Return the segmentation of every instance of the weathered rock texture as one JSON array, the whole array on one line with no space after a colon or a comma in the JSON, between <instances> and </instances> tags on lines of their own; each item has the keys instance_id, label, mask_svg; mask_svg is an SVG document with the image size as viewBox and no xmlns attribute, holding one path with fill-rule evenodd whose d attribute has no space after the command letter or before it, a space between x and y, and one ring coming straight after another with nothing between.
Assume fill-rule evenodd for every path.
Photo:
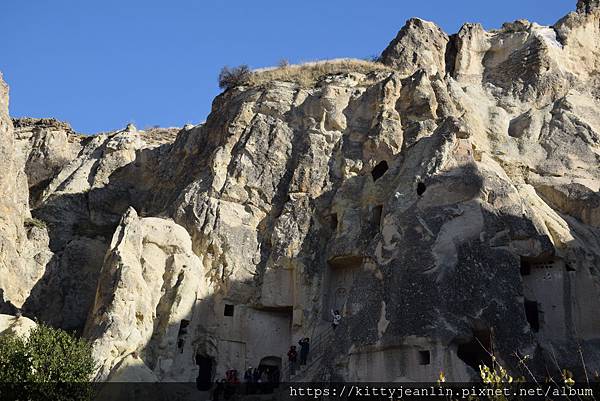
<instances>
[{"instance_id":1,"label":"weathered rock texture","mask_svg":"<svg viewBox=\"0 0 600 401\"><path fill-rule=\"evenodd\" d=\"M192 320L195 303L208 295L208 286L200 285L203 281L200 258L192 252L191 239L185 229L170 221L157 218L140 218L132 208L127 211L115 233L102 270L94 309L90 312L87 334L94 342L96 357L101 367L99 374L101 379L106 379L113 368L134 352L140 352L140 357L152 368L156 367L156 375L164 380L182 378L193 382L196 373L193 358L189 358L190 344L178 344L178 331L182 319ZM177 346L188 351L182 355Z\"/></svg>"},{"instance_id":2,"label":"weathered rock texture","mask_svg":"<svg viewBox=\"0 0 600 401\"><path fill-rule=\"evenodd\" d=\"M380 60L390 67L357 72L350 69L323 76L315 85L303 86L297 70L278 81L230 88L216 98L206 124L181 130L123 131L89 137L77 136L67 125L51 120L17 120L14 128L7 116L5 89L2 98L2 171L17 172L0 176L1 227L0 284L5 305L58 326L80 330L93 341L101 380L211 380L233 367L241 372L249 366L277 366L286 373L286 349L306 335L314 340L311 363L293 380L435 380L443 369L449 381L473 379L477 365L489 358L483 347L492 348L505 367L518 371L518 356L530 355L529 369L538 375L557 374L556 363L581 375L580 346L589 371L600 370L600 169L600 10L596 1L579 1L576 10L549 28L519 19L491 32L471 23L449 36L433 23L412 18L384 52ZM334 334L330 327L330 309L340 309L344 318ZM46 224L24 228L29 194L33 216Z\"/></svg>"},{"instance_id":3,"label":"weathered rock texture","mask_svg":"<svg viewBox=\"0 0 600 401\"><path fill-rule=\"evenodd\" d=\"M36 323L31 320L27 318L22 316L18 317L11 315L0 314L0 336L7 335L28 336L30 331L36 327Z\"/></svg>"}]
</instances>

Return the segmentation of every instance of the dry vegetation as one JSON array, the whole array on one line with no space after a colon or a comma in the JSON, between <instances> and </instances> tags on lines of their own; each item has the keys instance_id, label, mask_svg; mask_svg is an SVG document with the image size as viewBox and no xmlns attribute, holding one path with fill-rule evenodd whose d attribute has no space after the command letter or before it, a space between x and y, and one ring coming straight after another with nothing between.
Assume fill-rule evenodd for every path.
<instances>
[{"instance_id":1,"label":"dry vegetation","mask_svg":"<svg viewBox=\"0 0 600 401\"><path fill-rule=\"evenodd\" d=\"M246 69L242 67L239 79L232 79L231 75L228 75L228 83L224 87L228 88L239 85L247 85L256 86L273 81L281 81L295 83L302 87L310 87L320 80L323 76L344 73L359 73L366 74L374 72L392 72L393 68L377 62L357 59L337 59L334 60L311 62L295 65L289 65L281 62L279 67L260 69L248 73ZM229 74L233 69L226 69Z\"/></svg>"}]
</instances>

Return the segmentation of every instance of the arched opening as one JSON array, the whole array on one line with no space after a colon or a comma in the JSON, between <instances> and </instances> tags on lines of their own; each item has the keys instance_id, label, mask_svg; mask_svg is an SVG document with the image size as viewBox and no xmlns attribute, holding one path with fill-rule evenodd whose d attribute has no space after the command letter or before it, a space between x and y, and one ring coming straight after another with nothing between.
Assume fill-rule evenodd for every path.
<instances>
[{"instance_id":1,"label":"arched opening","mask_svg":"<svg viewBox=\"0 0 600 401\"><path fill-rule=\"evenodd\" d=\"M272 356L268 356L261 359L258 368L260 377L262 378L260 382L264 383L262 391L265 393L269 393L273 391L273 388L278 386L280 382L280 377L282 364L282 360L280 357Z\"/></svg>"},{"instance_id":2,"label":"arched opening","mask_svg":"<svg viewBox=\"0 0 600 401\"><path fill-rule=\"evenodd\" d=\"M213 374L213 359L205 355L197 354L195 359L196 363L199 368L199 371L196 382L197 382L197 389L200 391L206 391L210 390L212 384Z\"/></svg>"},{"instance_id":3,"label":"arched opening","mask_svg":"<svg viewBox=\"0 0 600 401\"><path fill-rule=\"evenodd\" d=\"M481 330L477 331L473 331L473 336L469 342L458 345L457 355L463 362L472 368L477 372L479 372L479 365L484 364L488 366L492 366L491 347L491 332L488 330Z\"/></svg>"},{"instance_id":4,"label":"arched opening","mask_svg":"<svg viewBox=\"0 0 600 401\"><path fill-rule=\"evenodd\" d=\"M417 185L417 194L418 196L422 196L425 192L427 188L425 184L423 182L419 182Z\"/></svg>"},{"instance_id":5,"label":"arched opening","mask_svg":"<svg viewBox=\"0 0 600 401\"><path fill-rule=\"evenodd\" d=\"M387 161L383 160L374 167L371 173L374 182L375 181L376 181L380 178L385 174L389 167Z\"/></svg>"}]
</instances>

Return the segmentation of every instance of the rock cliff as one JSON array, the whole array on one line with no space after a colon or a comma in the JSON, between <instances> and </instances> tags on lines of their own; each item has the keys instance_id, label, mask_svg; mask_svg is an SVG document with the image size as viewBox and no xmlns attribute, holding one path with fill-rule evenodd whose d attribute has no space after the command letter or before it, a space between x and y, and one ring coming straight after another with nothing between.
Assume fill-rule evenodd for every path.
<instances>
[{"instance_id":1,"label":"rock cliff","mask_svg":"<svg viewBox=\"0 0 600 401\"><path fill-rule=\"evenodd\" d=\"M600 8L595 0L580 0L575 11L548 28L521 19L488 32L479 24L467 24L450 36L431 22L411 18L376 62L342 60L258 71L217 97L206 123L182 129L125 130L85 137L55 119L8 119L6 85L0 86L0 211L0 307L81 333L92 341L99 364L97 380L209 381L232 368L243 371L249 366L277 367L286 376L285 352L303 336L314 340L309 366L291 380L434 381L443 370L449 380L471 380L491 348L504 366L518 372L520 358L529 357L529 369L537 375L558 374L556 364L582 375L582 357L589 371L600 370L600 140ZM333 333L330 325L332 308L342 312L341 326Z\"/></svg>"}]
</instances>

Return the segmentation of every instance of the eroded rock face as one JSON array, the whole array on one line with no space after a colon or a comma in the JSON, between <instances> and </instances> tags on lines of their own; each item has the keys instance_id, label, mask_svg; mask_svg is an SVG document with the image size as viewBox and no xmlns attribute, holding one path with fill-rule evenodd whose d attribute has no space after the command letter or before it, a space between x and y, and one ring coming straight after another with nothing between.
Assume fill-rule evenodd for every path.
<instances>
[{"instance_id":1,"label":"eroded rock face","mask_svg":"<svg viewBox=\"0 0 600 401\"><path fill-rule=\"evenodd\" d=\"M208 287L204 284L199 257L192 252L190 237L184 228L166 219L154 218L140 218L134 209L130 208L123 217L114 235L102 268L94 306L91 311L85 335L92 341L94 356L99 363L98 379L106 380L113 369L118 377L120 370L131 364L126 360L133 355L138 362L136 369L142 372L152 371L156 379L169 380L193 381L195 377L195 367L193 358L189 358L190 341L186 344L181 331L194 329L181 324L184 318L189 323L195 317L194 308L197 299L201 299L208 295ZM181 350L188 351L183 356Z\"/></svg>"},{"instance_id":2,"label":"eroded rock face","mask_svg":"<svg viewBox=\"0 0 600 401\"><path fill-rule=\"evenodd\" d=\"M24 160L19 152L15 139L12 122L8 115L8 87L0 77L0 257L0 313L14 313L16 308L20 308L29 296L30 292L37 281L43 274L45 266L52 254L47 249L48 238L46 230L43 226L36 226L31 224L31 216L28 205L27 177L24 170Z\"/></svg>"},{"instance_id":3,"label":"eroded rock face","mask_svg":"<svg viewBox=\"0 0 600 401\"><path fill-rule=\"evenodd\" d=\"M0 336L7 335L28 336L31 330L36 327L36 323L28 318L22 316L18 317L12 315L8 315L0 314Z\"/></svg>"},{"instance_id":4,"label":"eroded rock face","mask_svg":"<svg viewBox=\"0 0 600 401\"><path fill-rule=\"evenodd\" d=\"M34 207L41 192L50 181L69 163L76 158L81 149L81 141L85 138L76 134L68 124L52 119L41 119L23 118L13 120L17 148L26 159L25 168L30 189L30 201Z\"/></svg>"},{"instance_id":5,"label":"eroded rock face","mask_svg":"<svg viewBox=\"0 0 600 401\"><path fill-rule=\"evenodd\" d=\"M35 199L32 212L35 217L45 222L48 232L44 251L49 254L27 300L23 305L23 312L48 323L81 333L93 301L102 264L113 234L124 212L132 205L139 206L136 201L139 197L132 183L144 180L138 173L138 165L147 160L146 151L157 150L155 157L159 156L159 148L175 138L173 130L138 131L133 125L121 131L88 137L74 134L66 124L51 120L28 120L17 120L17 140L26 161L25 169L30 177L29 191Z\"/></svg>"},{"instance_id":6,"label":"eroded rock face","mask_svg":"<svg viewBox=\"0 0 600 401\"><path fill-rule=\"evenodd\" d=\"M285 352L303 336L313 338L313 363L293 380L435 380L443 370L449 380L462 381L475 377L478 364L488 362L485 347L493 346L499 360L510 370L519 365L514 354L531 356L530 370L543 376L556 357L560 366L581 374L578 346L582 347L588 370L600 369L599 273L600 107L600 15L595 1L580 1L575 11L550 28L519 20L487 33L479 24L468 24L449 37L431 22L411 19L380 57L393 70L347 71L323 77L310 88L293 79L231 88L216 98L206 124L177 130L138 131L134 127L82 139L56 123L23 122L16 125L23 157L12 163L28 173L34 215L48 224L20 242L50 259L38 258L42 271L30 268L28 284L13 288L3 280L3 290L28 313L65 328L81 328L87 318L85 335L94 341L100 380L211 380L233 367L242 373L248 366L277 366L285 373ZM1 255L18 261L19 231L1 221L0 232L14 250ZM19 193L20 202L5 203L12 222L27 215L27 193ZM344 318L334 334L330 327L331 309L340 310ZM4 149L15 146L10 121L6 118ZM2 191L18 191L14 178L2 176ZM5 269L2 278L18 274Z\"/></svg>"},{"instance_id":7,"label":"eroded rock face","mask_svg":"<svg viewBox=\"0 0 600 401\"><path fill-rule=\"evenodd\" d=\"M397 36L384 51L381 56L381 61L398 69L401 74L406 75L410 75L419 69L424 69L430 75L434 75L438 74L442 76L446 73L445 57L449 39L447 34L442 31L437 25L431 22L416 18L407 21L406 25L401 29Z\"/></svg>"},{"instance_id":8,"label":"eroded rock face","mask_svg":"<svg viewBox=\"0 0 600 401\"><path fill-rule=\"evenodd\" d=\"M596 9L600 7L600 1L596 0L578 0L577 5L577 11L581 13L590 13L594 11Z\"/></svg>"}]
</instances>

